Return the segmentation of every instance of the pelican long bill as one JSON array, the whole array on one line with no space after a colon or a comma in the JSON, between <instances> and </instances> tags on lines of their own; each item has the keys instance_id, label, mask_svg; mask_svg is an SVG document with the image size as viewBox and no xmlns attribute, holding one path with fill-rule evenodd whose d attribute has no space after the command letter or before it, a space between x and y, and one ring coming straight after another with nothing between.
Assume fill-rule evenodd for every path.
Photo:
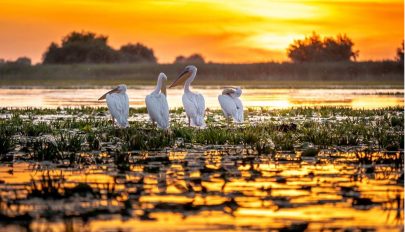
<instances>
[{"instance_id":1,"label":"pelican long bill","mask_svg":"<svg viewBox=\"0 0 405 232\"><path fill-rule=\"evenodd\" d=\"M164 94L166 96L167 96L166 91L166 84L167 80L165 79L162 80L161 93Z\"/></svg>"},{"instance_id":2,"label":"pelican long bill","mask_svg":"<svg viewBox=\"0 0 405 232\"><path fill-rule=\"evenodd\" d=\"M189 72L186 68L182 73L180 73L176 80L168 87L170 88L183 84L189 77L190 76L185 74L189 74Z\"/></svg>"},{"instance_id":3,"label":"pelican long bill","mask_svg":"<svg viewBox=\"0 0 405 232\"><path fill-rule=\"evenodd\" d=\"M236 89L235 91L235 87L224 87L223 92L222 90L222 94L225 94L223 95L228 94L235 93Z\"/></svg>"},{"instance_id":4,"label":"pelican long bill","mask_svg":"<svg viewBox=\"0 0 405 232\"><path fill-rule=\"evenodd\" d=\"M117 87L107 92L98 99L98 100L102 100L106 98L107 94L114 93L115 93L119 92L118 88L120 87Z\"/></svg>"}]
</instances>

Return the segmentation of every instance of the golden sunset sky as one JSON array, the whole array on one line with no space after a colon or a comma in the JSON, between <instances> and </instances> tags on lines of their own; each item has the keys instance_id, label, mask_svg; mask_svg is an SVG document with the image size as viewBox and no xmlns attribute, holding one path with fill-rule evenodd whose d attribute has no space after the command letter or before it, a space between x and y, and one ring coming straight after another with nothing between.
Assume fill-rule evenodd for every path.
<instances>
[{"instance_id":1,"label":"golden sunset sky","mask_svg":"<svg viewBox=\"0 0 405 232\"><path fill-rule=\"evenodd\" d=\"M35 62L40 62L44 52L52 41L60 43L61 38L72 31L90 31L109 36L109 44L116 49L129 42L140 42L154 49L159 62L163 63L172 62L176 56L200 52L207 60L217 62L250 62L283 61L287 60L286 49L294 39L301 39L315 31L324 36L334 36L339 33L345 33L354 41L356 49L360 50L359 60L372 60L392 59L404 36L404 2L397 0L356 0L352 1L340 0L250 0L234 0L230 1L208 0L187 1L183 0L140 0L136 1L128 0L0 0L0 58L14 59L20 56L28 56Z\"/></svg>"}]
</instances>

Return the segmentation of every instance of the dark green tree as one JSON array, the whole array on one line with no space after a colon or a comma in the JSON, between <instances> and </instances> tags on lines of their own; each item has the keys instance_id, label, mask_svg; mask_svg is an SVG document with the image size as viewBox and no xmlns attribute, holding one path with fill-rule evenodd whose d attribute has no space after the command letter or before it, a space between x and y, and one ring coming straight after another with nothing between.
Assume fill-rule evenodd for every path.
<instances>
[{"instance_id":1,"label":"dark green tree","mask_svg":"<svg viewBox=\"0 0 405 232\"><path fill-rule=\"evenodd\" d=\"M149 62L156 63L157 61L156 57L155 57L153 49L151 49L139 43L135 43L137 44L131 44L123 45L119 50L121 62L128 62L130 63L135 62Z\"/></svg>"},{"instance_id":2,"label":"dark green tree","mask_svg":"<svg viewBox=\"0 0 405 232\"><path fill-rule=\"evenodd\" d=\"M120 48L120 50L115 50L108 45L108 37L90 32L72 32L63 38L60 46L54 42L52 42L43 56L43 63L48 64L61 64L84 63L108 63L131 62L151 62L156 63L156 59L153 50L139 43L135 44L128 44Z\"/></svg>"},{"instance_id":3,"label":"dark green tree","mask_svg":"<svg viewBox=\"0 0 405 232\"><path fill-rule=\"evenodd\" d=\"M18 58L13 62L18 65L31 66L32 63L30 58L26 57L20 57Z\"/></svg>"},{"instance_id":4,"label":"dark green tree","mask_svg":"<svg viewBox=\"0 0 405 232\"><path fill-rule=\"evenodd\" d=\"M398 48L397 49L396 60L401 63L404 63L404 40L402 43L402 46Z\"/></svg>"},{"instance_id":5,"label":"dark green tree","mask_svg":"<svg viewBox=\"0 0 405 232\"><path fill-rule=\"evenodd\" d=\"M319 35L314 32L310 37L306 37L302 40L296 40L291 44L287 50L287 54L290 59L294 62L324 62L343 61L347 61L356 60L358 55L358 51L354 51L353 48L354 44L351 39L344 35L337 35L336 39L332 37L326 37L322 39Z\"/></svg>"},{"instance_id":6,"label":"dark green tree","mask_svg":"<svg viewBox=\"0 0 405 232\"><path fill-rule=\"evenodd\" d=\"M108 38L107 36L100 35L90 32L72 32L66 36L62 39L62 43L60 47L56 43L51 43L48 49L45 53L43 57L44 63L60 63L64 64L71 63L107 63L118 62L119 56L116 51L107 44Z\"/></svg>"},{"instance_id":7,"label":"dark green tree","mask_svg":"<svg viewBox=\"0 0 405 232\"><path fill-rule=\"evenodd\" d=\"M205 63L204 57L202 55L198 54L193 54L188 57L186 57L181 55L176 57L174 63L191 63L196 64L201 63Z\"/></svg>"},{"instance_id":8,"label":"dark green tree","mask_svg":"<svg viewBox=\"0 0 405 232\"><path fill-rule=\"evenodd\" d=\"M45 53L43 55L43 63L47 64L58 63L63 63L63 57L62 50L56 43L52 42Z\"/></svg>"}]
</instances>

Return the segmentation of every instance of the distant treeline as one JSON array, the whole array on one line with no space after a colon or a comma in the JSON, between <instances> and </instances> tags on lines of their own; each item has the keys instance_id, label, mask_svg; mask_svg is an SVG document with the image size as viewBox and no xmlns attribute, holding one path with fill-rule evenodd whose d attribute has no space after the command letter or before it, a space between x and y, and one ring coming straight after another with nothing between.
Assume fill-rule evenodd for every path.
<instances>
[{"instance_id":1,"label":"distant treeline","mask_svg":"<svg viewBox=\"0 0 405 232\"><path fill-rule=\"evenodd\" d=\"M357 82L378 82L382 84L392 82L403 83L404 64L393 61L385 61L383 62L337 62L315 63L269 63L247 64L211 64L207 63L198 65L198 77L193 84L207 85L228 84L254 85L256 83L270 85L274 82L297 82L301 81L314 82L323 82L327 81L344 82L349 84ZM159 72L165 72L170 80L173 80L184 67L184 64L157 64L144 63L140 64L84 64L62 65L45 65L25 66L8 64L0 66L0 85L49 85L65 87L71 86L100 85L112 85L123 83L130 85L147 84L155 84Z\"/></svg>"},{"instance_id":2,"label":"distant treeline","mask_svg":"<svg viewBox=\"0 0 405 232\"><path fill-rule=\"evenodd\" d=\"M107 45L108 37L89 32L72 32L63 38L61 44L52 43L44 54L42 64L32 66L29 58L22 57L14 61L5 61L0 59L0 84L8 86L23 86L44 85L65 87L72 86L107 85L114 85L120 83L125 83L129 85L146 84L154 84L157 76L160 72L165 72L170 79L175 77L185 64L196 64L198 68L198 77L194 83L203 85L216 84L265 85L270 86L276 82L292 82L296 87L300 87L299 81L305 81L309 83L316 82L337 82L348 84L359 82L377 82L381 84L390 82L403 83L404 67L404 45L397 50L396 59L391 61L354 62L359 52L353 49L353 42L345 35L339 35L335 38L331 37L322 38L315 33L305 39L294 41L287 50L287 54L293 62L277 63L231 64L206 63L203 57L198 54L187 56L177 56L173 64L158 64L153 49L139 43L130 43L122 46L117 50Z\"/></svg>"},{"instance_id":3,"label":"distant treeline","mask_svg":"<svg viewBox=\"0 0 405 232\"><path fill-rule=\"evenodd\" d=\"M108 37L103 35L97 35L91 32L72 32L63 38L60 45L59 45L53 41L43 55L43 64L73 64L84 63L88 64L107 63L157 63L157 58L155 57L153 49L146 46L138 42L134 44L130 43L122 46L117 50L108 45ZM187 57L181 55L175 58L174 63L206 63L201 54L193 54Z\"/></svg>"},{"instance_id":4,"label":"distant treeline","mask_svg":"<svg viewBox=\"0 0 405 232\"><path fill-rule=\"evenodd\" d=\"M157 58L155 57L153 49L146 46L138 42L125 44L118 49L112 48L108 43L108 36L101 35L91 32L76 32L74 31L62 38L60 45L54 42L51 43L43 55L43 64L100 64L123 63L157 63ZM355 61L359 54L359 50L354 50L354 43L346 34L339 34L335 37L322 37L313 31L312 35L300 40L296 40L287 47L287 56L295 63L343 62L348 62ZM204 58L201 54L193 54L189 56L180 55L175 58L174 63L193 64L201 64L206 62ZM21 57L14 61L6 61L0 58L0 65L7 63L13 63L23 65L31 65L31 60L27 57ZM402 41L402 46L397 49L395 60L401 63L404 61L404 44Z\"/></svg>"},{"instance_id":5,"label":"distant treeline","mask_svg":"<svg viewBox=\"0 0 405 232\"><path fill-rule=\"evenodd\" d=\"M64 64L87 63L138 63L143 62L156 63L157 59L154 54L154 50L140 43L123 45L120 49L116 50L108 45L108 37L103 35L97 35L92 32L72 32L63 38L60 45L56 43L52 42L43 56L43 64ZM335 38L331 37L327 37L323 38L314 32L312 35L301 40L296 40L291 44L287 50L287 56L294 62L334 62L355 60L359 53L353 49L354 44L350 38L345 35L339 35ZM181 55L176 57L173 63L205 63L204 58L199 54L194 54L187 57Z\"/></svg>"}]
</instances>

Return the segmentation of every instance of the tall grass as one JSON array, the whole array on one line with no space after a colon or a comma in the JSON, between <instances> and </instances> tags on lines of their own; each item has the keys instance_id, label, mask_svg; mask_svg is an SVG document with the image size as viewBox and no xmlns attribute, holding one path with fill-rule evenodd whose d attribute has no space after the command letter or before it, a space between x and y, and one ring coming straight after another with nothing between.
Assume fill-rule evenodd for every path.
<instances>
[{"instance_id":1,"label":"tall grass","mask_svg":"<svg viewBox=\"0 0 405 232\"><path fill-rule=\"evenodd\" d=\"M299 149L309 156L316 154L319 149L326 149L339 146L365 146L372 150L397 152L404 148L404 116L401 108L390 108L374 110L358 110L334 107L321 107L319 108L299 108L295 109L266 111L264 110L247 112L248 118L257 115L265 116L267 120L256 123L227 127L224 119L219 119L209 122L207 129L199 129L191 128L175 119L171 123L170 132L163 131L155 128L150 123L140 122L131 122L129 128L122 129L113 127L106 117L98 117L98 110L90 111L86 108L81 109L83 117L75 118L53 119L46 122L36 122L20 113L31 114L28 110L15 110L12 117L0 120L0 138L0 153L6 154L18 144L34 160L49 160L53 161L68 160L74 162L75 158L80 152L95 151L106 151L110 153L124 153L130 151L146 151L188 147L192 147L196 145L235 145L255 150L259 154L269 154L278 151L293 151ZM221 111L211 111L212 115L221 114ZM173 117L178 117L177 112L173 112ZM37 108L33 112L42 113ZM336 116L343 117L338 120ZM62 114L67 111L61 110Z\"/></svg>"},{"instance_id":2,"label":"tall grass","mask_svg":"<svg viewBox=\"0 0 405 232\"><path fill-rule=\"evenodd\" d=\"M403 65L392 61L382 62L342 62L320 63L268 63L246 64L214 64L210 63L198 65L198 77L193 84L197 85L218 84L236 84L251 85L256 83L261 85L265 84L275 87L316 87L326 81L333 85L340 85L361 86L378 83L387 85L391 82L399 86L403 84ZM130 85L147 84L154 84L159 72L165 72L171 80L183 69L184 64L84 64L62 65L45 65L27 66L5 65L0 66L0 85L14 85L18 86L25 85L64 86L114 85L118 83L125 83Z\"/></svg>"}]
</instances>

